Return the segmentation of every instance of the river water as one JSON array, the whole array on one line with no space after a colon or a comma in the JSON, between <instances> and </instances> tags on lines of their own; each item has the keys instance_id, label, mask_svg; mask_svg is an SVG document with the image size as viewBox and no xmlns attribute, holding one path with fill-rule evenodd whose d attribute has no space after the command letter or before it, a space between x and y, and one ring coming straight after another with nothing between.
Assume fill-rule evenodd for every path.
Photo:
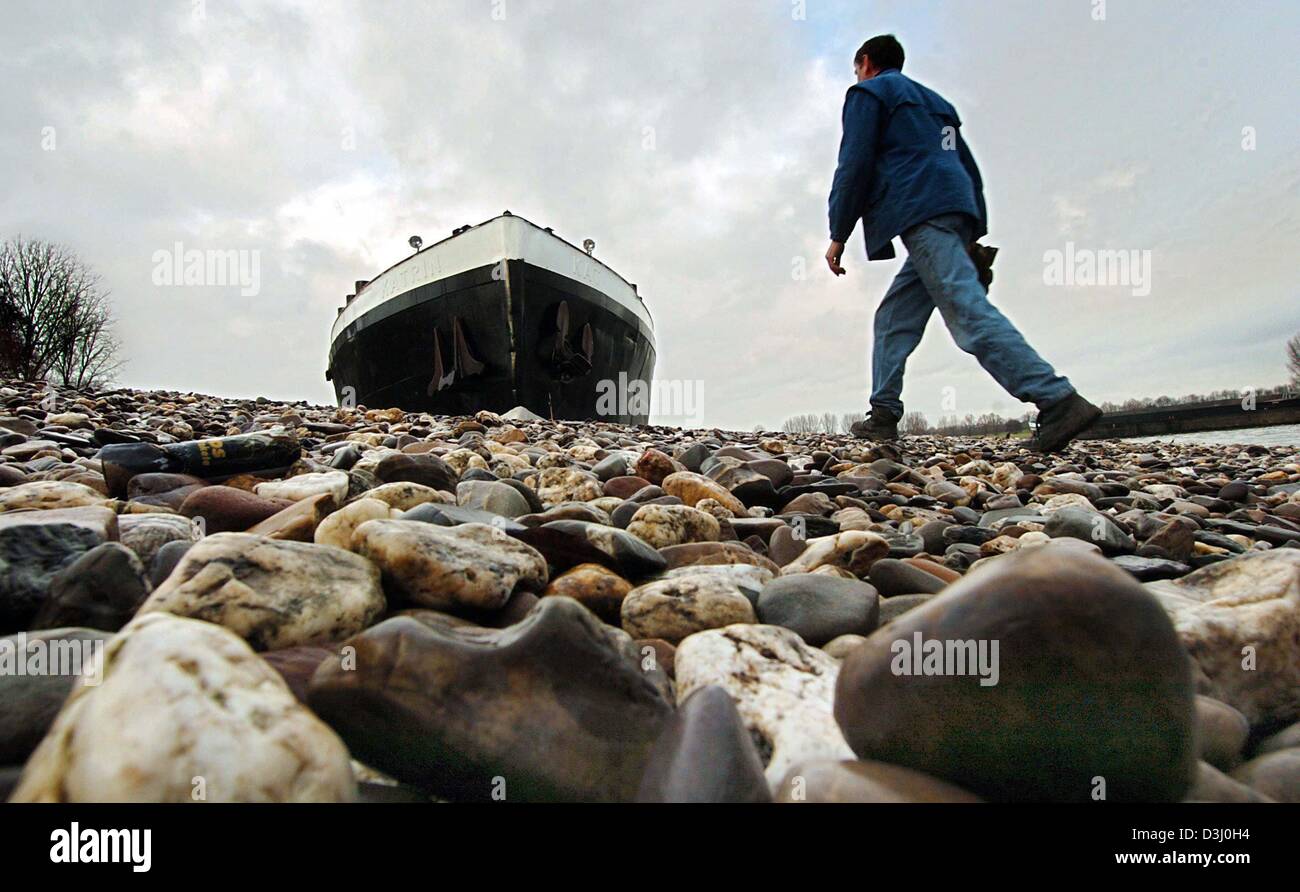
<instances>
[{"instance_id":1,"label":"river water","mask_svg":"<svg viewBox=\"0 0 1300 892\"><path fill-rule=\"evenodd\" d=\"M1228 430L1197 432L1137 438L1130 438L1127 442L1220 445L1238 445L1291 446L1300 448L1300 424Z\"/></svg>"}]
</instances>

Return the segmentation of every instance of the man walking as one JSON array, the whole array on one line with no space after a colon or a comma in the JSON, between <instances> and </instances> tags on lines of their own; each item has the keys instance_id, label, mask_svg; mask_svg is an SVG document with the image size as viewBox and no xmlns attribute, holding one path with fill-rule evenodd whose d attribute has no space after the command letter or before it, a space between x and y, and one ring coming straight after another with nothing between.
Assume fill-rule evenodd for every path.
<instances>
[{"instance_id":1,"label":"man walking","mask_svg":"<svg viewBox=\"0 0 1300 892\"><path fill-rule=\"evenodd\" d=\"M843 113L843 137L829 201L830 245L825 258L836 277L845 273L840 264L845 244L861 217L869 260L894 259L893 237L900 236L909 255L875 313L870 418L852 425L853 434L863 439L894 440L903 411L901 396L906 361L919 343L932 312L937 308L959 348L971 354L1015 398L1038 405L1038 434L1031 446L1041 452L1057 452L1103 415L1041 357L989 300L970 252L970 244L988 232L981 174L960 132L961 123L953 106L933 91L903 75L904 51L892 34L869 39L856 54L854 67L858 82L848 90Z\"/></svg>"}]
</instances>

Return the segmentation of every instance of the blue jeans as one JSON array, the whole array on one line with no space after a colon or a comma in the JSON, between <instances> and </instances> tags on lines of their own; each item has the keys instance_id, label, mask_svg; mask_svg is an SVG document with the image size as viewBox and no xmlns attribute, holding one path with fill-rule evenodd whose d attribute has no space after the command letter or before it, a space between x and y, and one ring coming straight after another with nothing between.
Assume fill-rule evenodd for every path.
<instances>
[{"instance_id":1,"label":"blue jeans","mask_svg":"<svg viewBox=\"0 0 1300 892\"><path fill-rule=\"evenodd\" d=\"M1009 393L1022 401L1036 403L1040 410L1070 396L1075 388L1029 345L1010 321L990 303L967 249L973 227L969 217L959 213L938 216L906 230L901 237L909 255L875 313L871 406L901 417L903 410L901 395L906 361L918 345L933 311L937 308L959 348L975 357L984 369Z\"/></svg>"}]
</instances>

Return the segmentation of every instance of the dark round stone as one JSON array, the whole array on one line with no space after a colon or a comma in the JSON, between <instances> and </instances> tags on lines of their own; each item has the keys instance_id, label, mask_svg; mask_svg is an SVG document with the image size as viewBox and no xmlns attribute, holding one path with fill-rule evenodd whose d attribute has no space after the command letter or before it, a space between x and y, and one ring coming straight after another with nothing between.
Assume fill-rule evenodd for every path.
<instances>
[{"instance_id":1,"label":"dark round stone","mask_svg":"<svg viewBox=\"0 0 1300 892\"><path fill-rule=\"evenodd\" d=\"M1140 584L1098 556L1041 548L1008 554L878 631L846 658L836 684L835 717L858 757L899 764L942 777L989 799L1031 801L1092 801L1100 778L1109 801L1178 801L1195 779L1196 766L1191 662L1164 608Z\"/></svg>"},{"instance_id":2,"label":"dark round stone","mask_svg":"<svg viewBox=\"0 0 1300 892\"><path fill-rule=\"evenodd\" d=\"M939 593L947 584L944 580L905 561L891 558L884 558L872 564L868 575L870 581L882 597L888 598L901 595Z\"/></svg>"},{"instance_id":3,"label":"dark round stone","mask_svg":"<svg viewBox=\"0 0 1300 892\"><path fill-rule=\"evenodd\" d=\"M76 626L117 632L133 616L150 591L142 563L134 552L117 542L106 542L84 553L51 579L48 596L32 621L32 629L52 629Z\"/></svg>"},{"instance_id":4,"label":"dark round stone","mask_svg":"<svg viewBox=\"0 0 1300 892\"><path fill-rule=\"evenodd\" d=\"M875 589L866 583L823 574L804 573L778 577L764 586L757 599L757 614L761 623L782 626L796 632L810 645L819 647L844 634L867 635L876 628L879 611L879 598Z\"/></svg>"},{"instance_id":5,"label":"dark round stone","mask_svg":"<svg viewBox=\"0 0 1300 892\"><path fill-rule=\"evenodd\" d=\"M706 686L692 693L681 706L652 747L637 795L637 802L662 803L761 803L770 801L771 797L760 757L730 695L722 687Z\"/></svg>"},{"instance_id":6,"label":"dark round stone","mask_svg":"<svg viewBox=\"0 0 1300 892\"><path fill-rule=\"evenodd\" d=\"M429 486L437 490L455 492L458 477L454 469L440 458L427 454L392 454L381 459L375 468L375 475L381 482L411 482Z\"/></svg>"},{"instance_id":7,"label":"dark round stone","mask_svg":"<svg viewBox=\"0 0 1300 892\"><path fill-rule=\"evenodd\" d=\"M168 577L195 542L190 540L174 540L166 543L159 548L150 565L149 574L151 586L157 588Z\"/></svg>"},{"instance_id":8,"label":"dark round stone","mask_svg":"<svg viewBox=\"0 0 1300 892\"><path fill-rule=\"evenodd\" d=\"M1234 481L1227 484L1220 489L1217 494L1219 499L1229 502L1244 502L1249 492L1249 487L1245 482L1239 481Z\"/></svg>"}]
</instances>

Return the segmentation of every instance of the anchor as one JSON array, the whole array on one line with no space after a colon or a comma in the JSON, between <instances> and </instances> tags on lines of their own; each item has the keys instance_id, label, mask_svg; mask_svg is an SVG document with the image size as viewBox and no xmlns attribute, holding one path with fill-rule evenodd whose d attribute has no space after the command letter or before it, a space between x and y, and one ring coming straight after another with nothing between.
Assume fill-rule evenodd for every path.
<instances>
[{"instance_id":1,"label":"anchor","mask_svg":"<svg viewBox=\"0 0 1300 892\"><path fill-rule=\"evenodd\" d=\"M433 375L426 389L426 395L431 396L435 393L450 388L458 379L473 377L482 373L487 366L474 356L468 344L464 327L459 317L453 317L452 323L453 357L453 365L450 371L446 371L442 353L440 330L434 327L434 340Z\"/></svg>"},{"instance_id":2,"label":"anchor","mask_svg":"<svg viewBox=\"0 0 1300 892\"><path fill-rule=\"evenodd\" d=\"M557 308L555 331L548 337L543 340L543 353L545 363L563 384L586 375L591 371L594 352L594 334L590 323L584 324L580 337L581 350L575 350L568 341L570 317L567 301L561 301Z\"/></svg>"}]
</instances>

